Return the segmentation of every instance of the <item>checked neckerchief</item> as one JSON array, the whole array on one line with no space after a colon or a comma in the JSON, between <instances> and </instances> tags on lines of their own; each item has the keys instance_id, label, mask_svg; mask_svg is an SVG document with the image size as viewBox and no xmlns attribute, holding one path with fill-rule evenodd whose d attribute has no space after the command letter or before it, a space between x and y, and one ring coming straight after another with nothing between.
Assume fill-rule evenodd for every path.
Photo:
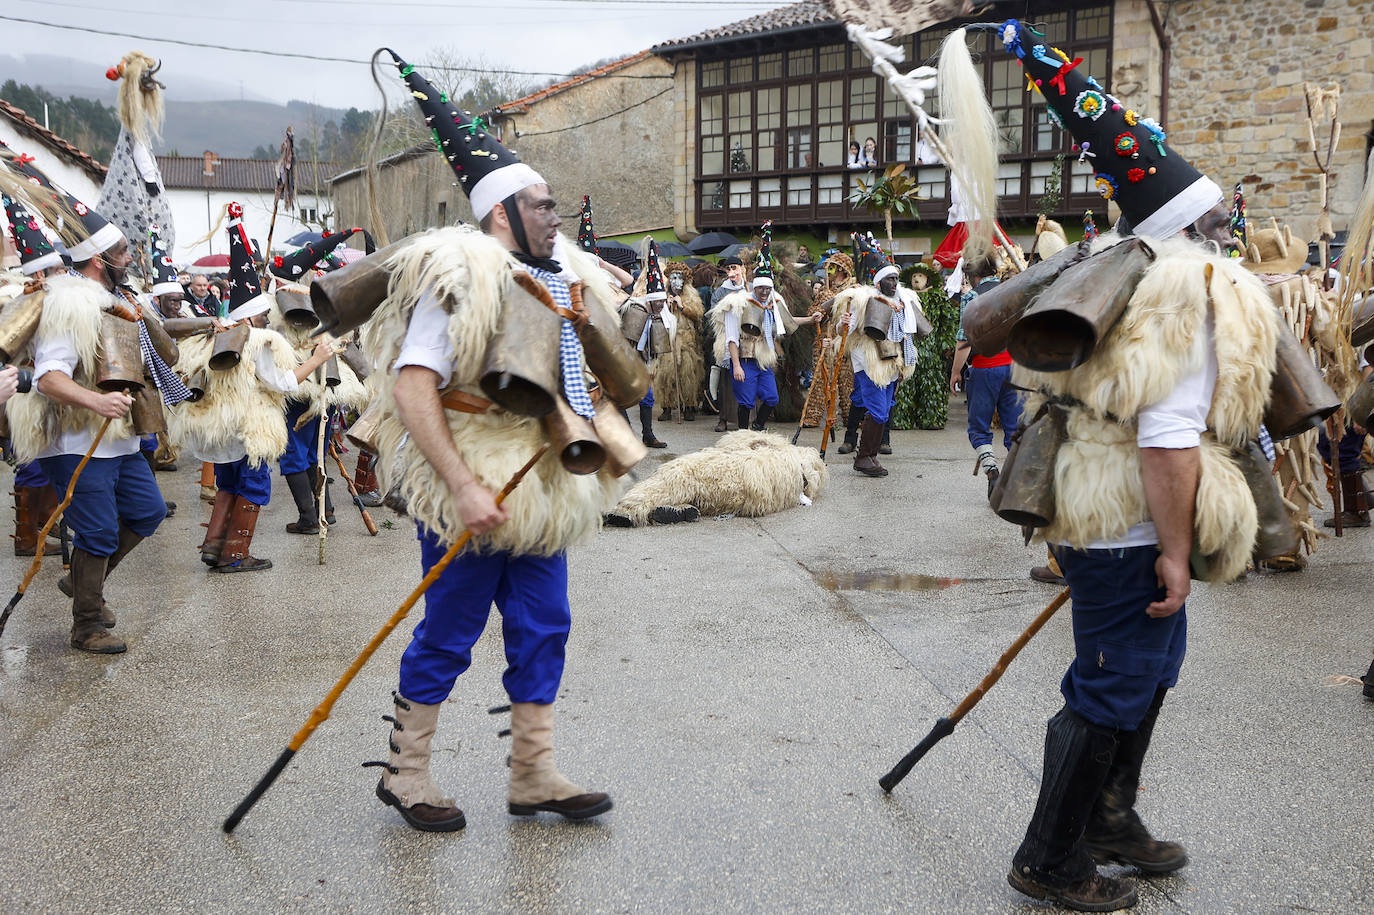
<instances>
[{"instance_id":1,"label":"checked neckerchief","mask_svg":"<svg viewBox=\"0 0 1374 915\"><path fill-rule=\"evenodd\" d=\"M583 349L572 323L566 319L561 319L559 350L564 397L575 412L584 418L591 419L595 417L595 409L587 387L583 367ZM554 273L526 264L519 264L520 268L528 272L547 287L554 301L560 308L572 310L572 300L568 285Z\"/></svg>"}]
</instances>

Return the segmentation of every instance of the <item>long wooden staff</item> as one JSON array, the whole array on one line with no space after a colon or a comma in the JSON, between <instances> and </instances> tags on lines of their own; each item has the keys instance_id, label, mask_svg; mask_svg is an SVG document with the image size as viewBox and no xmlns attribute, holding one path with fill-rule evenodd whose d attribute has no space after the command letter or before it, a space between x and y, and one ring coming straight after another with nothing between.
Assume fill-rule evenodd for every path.
<instances>
[{"instance_id":1,"label":"long wooden staff","mask_svg":"<svg viewBox=\"0 0 1374 915\"><path fill-rule=\"evenodd\" d=\"M112 418L106 418L100 427L91 445L75 469L67 487L63 499L48 519L37 536L37 547L33 561L13 596L0 615L0 634L3 634L4 628L13 611L40 569L45 552L44 547L47 536L58 518L71 503L78 479L112 422Z\"/></svg>"},{"instance_id":2,"label":"long wooden staff","mask_svg":"<svg viewBox=\"0 0 1374 915\"><path fill-rule=\"evenodd\" d=\"M366 528L371 536L375 536L379 533L377 526L371 517L358 492L353 479L347 472L336 445L331 441L329 445L329 452L336 462L341 476L355 505L359 510Z\"/></svg>"},{"instance_id":3,"label":"long wooden staff","mask_svg":"<svg viewBox=\"0 0 1374 915\"><path fill-rule=\"evenodd\" d=\"M384 641L406 616L416 602L443 572L471 538L471 531L464 531L369 642L299 730L294 734L287 746L266 773L223 823L223 831L230 834L246 814L268 789L319 725L329 718L334 703ZM500 505L550 448L546 442L509 481L495 498L495 504Z\"/></svg>"},{"instance_id":4,"label":"long wooden staff","mask_svg":"<svg viewBox=\"0 0 1374 915\"><path fill-rule=\"evenodd\" d=\"M318 482L317 505L317 523L319 538L318 565L325 565L326 559L327 523L326 519L327 479L327 467L324 456L325 452L325 443L328 421L327 389L323 365L316 370L316 374L321 392L319 404L320 415L319 420L319 432L317 442L317 464Z\"/></svg>"},{"instance_id":5,"label":"long wooden staff","mask_svg":"<svg viewBox=\"0 0 1374 915\"><path fill-rule=\"evenodd\" d=\"M1069 588L1064 588L1001 656L990 672L986 675L977 687L962 700L951 715L939 718L929 734L899 761L897 765L878 781L885 792L889 792L904 779L918 761L938 742L953 732L954 728L997 682L1018 654L1069 598Z\"/></svg>"},{"instance_id":6,"label":"long wooden staff","mask_svg":"<svg viewBox=\"0 0 1374 915\"><path fill-rule=\"evenodd\" d=\"M798 426L790 442L795 446L803 430L807 413L812 403L817 388L827 391L827 401L830 382L830 370L824 345L825 340L819 340L821 357L818 361L819 369L811 384L798 421Z\"/></svg>"}]
</instances>

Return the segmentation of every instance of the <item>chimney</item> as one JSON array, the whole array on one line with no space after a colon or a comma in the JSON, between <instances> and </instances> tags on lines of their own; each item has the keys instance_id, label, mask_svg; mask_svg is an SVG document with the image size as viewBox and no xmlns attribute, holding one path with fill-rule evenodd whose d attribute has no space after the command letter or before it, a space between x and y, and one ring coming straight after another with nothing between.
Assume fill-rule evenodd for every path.
<instances>
[{"instance_id":1,"label":"chimney","mask_svg":"<svg viewBox=\"0 0 1374 915\"><path fill-rule=\"evenodd\" d=\"M203 153L204 166L203 171L203 176L207 179L214 178L214 168L220 161L218 156L211 151L207 150Z\"/></svg>"}]
</instances>

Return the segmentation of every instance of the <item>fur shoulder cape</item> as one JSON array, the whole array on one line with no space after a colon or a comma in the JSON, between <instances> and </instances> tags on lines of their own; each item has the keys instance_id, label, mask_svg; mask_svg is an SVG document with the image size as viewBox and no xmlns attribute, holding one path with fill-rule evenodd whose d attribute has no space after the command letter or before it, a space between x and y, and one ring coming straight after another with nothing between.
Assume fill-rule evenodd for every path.
<instances>
[{"instance_id":1,"label":"fur shoulder cape","mask_svg":"<svg viewBox=\"0 0 1374 915\"><path fill-rule=\"evenodd\" d=\"M725 330L725 315L732 314L742 317L747 309L757 304L748 288L730 294L720 300L710 313L712 324L715 334L713 352L716 364L728 365L728 343ZM778 364L778 350L782 342L776 339L771 350L761 337L746 340L746 335L741 334L741 358L755 358L761 368L772 369ZM775 319L774 323L776 336L781 337L788 332L788 321L792 316L782 317L787 311L787 305L775 289L771 296ZM752 354L746 355L746 350L752 348Z\"/></svg>"},{"instance_id":2,"label":"fur shoulder cape","mask_svg":"<svg viewBox=\"0 0 1374 915\"><path fill-rule=\"evenodd\" d=\"M374 367L369 383L377 380L378 431L374 440L380 453L380 475L384 488L398 488L414 519L449 544L465 530L453 495L407 434L397 412L394 394L395 376L390 369L400 351L416 303L425 291L441 300L449 314L447 334L455 356L450 387L480 395L479 381L487 344L500 328L503 304L513 285L512 273L517 263L494 239L469 227L447 227L422 233L391 257L386 265L391 274L388 296L363 329L362 344ZM551 451L504 502L511 520L473 541L472 549L542 555L559 553L598 529L602 515L615 501L621 486L607 471L583 476L568 474ZM460 457L483 486L496 493L546 440L541 421L495 409L481 416L446 410L450 433ZM619 326L610 291L595 261L565 240L566 255L584 287L584 302L605 327Z\"/></svg>"},{"instance_id":3,"label":"fur shoulder cape","mask_svg":"<svg viewBox=\"0 0 1374 915\"><path fill-rule=\"evenodd\" d=\"M1275 360L1278 317L1261 282L1234 260L1207 253L1204 248L1182 239L1152 241L1158 256L1142 278L1123 315L1085 364L1067 372L1045 373L1015 368L1017 383L1041 392L1027 399L1027 415L1033 415L1047 395L1070 398L1067 442L1061 447L1055 469L1056 519L1043 533L1046 539L1081 547L1093 541L1121 537L1132 525L1149 519L1136 444L1138 411L1166 397L1183 377L1201 368L1207 355L1199 344L1210 316L1219 371L1201 448L1201 476L1195 506L1195 546L1209 558L1214 580L1229 580L1244 572L1259 525L1255 505L1230 451L1256 436L1268 401Z\"/></svg>"},{"instance_id":4,"label":"fur shoulder cape","mask_svg":"<svg viewBox=\"0 0 1374 915\"><path fill-rule=\"evenodd\" d=\"M272 330L252 328L237 366L226 371L212 371L207 366L213 350L213 337L198 337L182 341L177 369L188 377L202 371L206 379L205 396L197 402L186 401L168 409L169 434L174 442L196 455L222 452L237 445L254 465L276 460L286 449L287 433L284 413L286 394L267 388L258 379L255 358L267 347L277 368L285 372L293 372L298 364L290 344L282 335Z\"/></svg>"},{"instance_id":5,"label":"fur shoulder cape","mask_svg":"<svg viewBox=\"0 0 1374 915\"><path fill-rule=\"evenodd\" d=\"M846 302L857 314L857 326L849 332L847 346L848 351L859 354L864 364L864 372L877 387L883 388L895 381L904 381L916 370L916 364L907 366L900 355L894 359L883 359L879 353L879 343L869 338L863 329L870 309L881 309L889 315L893 313L892 308L880 297L875 287L861 285L853 287L842 294ZM918 302L912 304L917 313L922 313Z\"/></svg>"},{"instance_id":6,"label":"fur shoulder cape","mask_svg":"<svg viewBox=\"0 0 1374 915\"><path fill-rule=\"evenodd\" d=\"M77 352L77 364L72 379L89 390L96 390L94 382L99 367L101 322L106 319L101 310L111 302L111 294L96 282L83 277L67 275L47 279L42 312L36 334L19 361L30 361L38 339L65 336ZM35 390L27 394L16 394L5 405L16 456L20 462L32 461L55 441L59 434L84 431L94 435L105 420L93 411L49 400ZM127 416L111 422L103 441L111 442L133 436L131 419Z\"/></svg>"}]
</instances>

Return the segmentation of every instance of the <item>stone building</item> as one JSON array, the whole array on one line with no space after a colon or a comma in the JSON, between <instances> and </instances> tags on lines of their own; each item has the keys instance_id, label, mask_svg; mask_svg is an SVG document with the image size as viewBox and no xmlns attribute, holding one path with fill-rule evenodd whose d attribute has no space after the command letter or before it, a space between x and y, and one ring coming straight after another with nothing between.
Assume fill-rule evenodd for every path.
<instances>
[{"instance_id":1,"label":"stone building","mask_svg":"<svg viewBox=\"0 0 1374 915\"><path fill-rule=\"evenodd\" d=\"M1315 164L1307 145L1302 82L1342 85L1343 137L1333 164L1332 213L1338 230L1353 208L1374 134L1374 78L1369 71L1374 5L1367 0L1082 0L1047 2L1019 0L989 3L979 19L992 22L1013 16L1031 21L1127 105L1157 118L1170 131L1170 143L1225 188L1243 183L1252 217L1281 216L1311 238L1319 205ZM846 202L856 180L868 171L847 169L848 144L873 138L879 163L907 162L928 200L920 205L920 219L905 221L899 251L929 251L944 231L950 186L942 164L921 164L915 121L821 1L807 0L652 49L674 65L677 89L674 96L673 226L682 238L718 228L747 234L769 218L783 231L834 238L879 220ZM1100 226L1115 215L1092 190L1092 167L1077 161L1070 138L1051 121L1042 99L1027 90L1022 70L991 33L970 36L1002 134L999 218L1024 230L1034 218L1057 156L1063 156L1063 199L1055 213L1073 232L1086 208L1095 209ZM893 40L906 48L908 64L933 62L943 38L960 22L950 22Z\"/></svg>"},{"instance_id":2,"label":"stone building","mask_svg":"<svg viewBox=\"0 0 1374 915\"><path fill-rule=\"evenodd\" d=\"M672 183L668 176L673 158L674 81L672 64L646 50L613 62L502 105L484 115L502 141L548 179L574 235L577 209L584 194L592 197L598 234L607 236L665 229L673 224ZM472 220L471 209L448 164L430 143L388 157L379 162L377 194L391 241L425 228ZM340 224L369 225L365 170L356 168L333 177L331 184Z\"/></svg>"}]
</instances>

